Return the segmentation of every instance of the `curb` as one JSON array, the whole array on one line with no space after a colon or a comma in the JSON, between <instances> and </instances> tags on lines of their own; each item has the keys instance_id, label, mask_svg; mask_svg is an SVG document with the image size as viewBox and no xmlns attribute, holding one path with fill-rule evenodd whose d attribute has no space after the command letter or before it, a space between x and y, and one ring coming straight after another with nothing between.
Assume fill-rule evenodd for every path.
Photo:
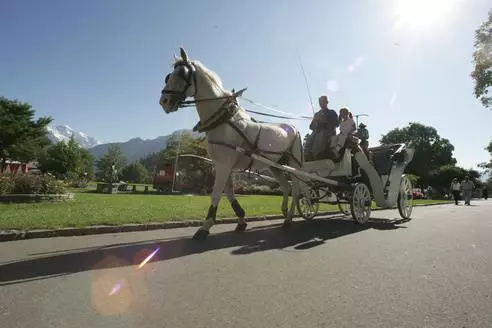
<instances>
[{"instance_id":1,"label":"curb","mask_svg":"<svg viewBox=\"0 0 492 328\"><path fill-rule=\"evenodd\" d=\"M28 239L41 238L78 236L102 234L112 233L131 232L147 231L163 229L170 229L192 227L197 227L203 225L203 220L192 220L188 221L174 221L158 223L132 224L116 225L118 226L103 225L76 228L46 229L24 230L0 230L0 242ZM284 215L264 215L266 216L251 217L247 218L247 222L253 222L277 220L282 219ZM237 223L237 218L222 218L216 220L216 224L232 224ZM318 216L323 216L341 213L339 211L318 212ZM449 203L432 203L415 205L413 207L426 206L444 205ZM373 211L386 210L381 208L371 210Z\"/></svg>"}]
</instances>

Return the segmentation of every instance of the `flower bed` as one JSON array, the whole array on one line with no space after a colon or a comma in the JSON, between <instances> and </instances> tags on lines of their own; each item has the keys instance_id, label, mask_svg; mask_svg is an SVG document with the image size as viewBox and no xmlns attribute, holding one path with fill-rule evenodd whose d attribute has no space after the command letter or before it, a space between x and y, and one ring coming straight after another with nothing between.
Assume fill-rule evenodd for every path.
<instances>
[{"instance_id":1,"label":"flower bed","mask_svg":"<svg viewBox=\"0 0 492 328\"><path fill-rule=\"evenodd\" d=\"M64 200L73 198L72 194L66 194L63 184L50 175L36 174L16 174L4 173L0 175L0 201L5 202L33 201L52 200Z\"/></svg>"}]
</instances>

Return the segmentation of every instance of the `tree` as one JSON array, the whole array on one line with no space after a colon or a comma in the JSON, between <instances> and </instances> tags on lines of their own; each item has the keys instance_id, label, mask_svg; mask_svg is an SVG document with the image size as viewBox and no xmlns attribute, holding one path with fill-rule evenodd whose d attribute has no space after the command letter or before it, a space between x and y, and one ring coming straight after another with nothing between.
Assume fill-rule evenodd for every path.
<instances>
[{"instance_id":1,"label":"tree","mask_svg":"<svg viewBox=\"0 0 492 328\"><path fill-rule=\"evenodd\" d=\"M196 137L189 133L183 133L182 136L178 135L172 135L168 141L166 148L160 153L160 159L163 161L174 162L178 153L178 149L180 155L185 154L191 154L203 157L208 157L207 142L206 137ZM191 170L196 169L203 172L205 176L212 174L213 167L209 162L196 158L192 158L180 157L179 160L178 166L183 167L185 166Z\"/></svg>"},{"instance_id":2,"label":"tree","mask_svg":"<svg viewBox=\"0 0 492 328\"><path fill-rule=\"evenodd\" d=\"M51 123L53 119L50 117L41 117L34 121L34 116L35 112L28 103L23 103L16 100L12 101L4 97L0 97L0 165L5 163L8 160L27 162L36 159L43 149L52 143L48 138L47 125Z\"/></svg>"},{"instance_id":3,"label":"tree","mask_svg":"<svg viewBox=\"0 0 492 328\"><path fill-rule=\"evenodd\" d=\"M205 137L201 137L197 138L190 133L186 132L182 134L174 134L170 136L167 142L166 148L162 150L160 154L162 159L167 160L174 160L179 152L181 154L192 154L205 157L207 156L207 142Z\"/></svg>"},{"instance_id":4,"label":"tree","mask_svg":"<svg viewBox=\"0 0 492 328\"><path fill-rule=\"evenodd\" d=\"M122 177L123 180L128 182L137 183L143 183L147 182L149 174L147 170L141 163L137 162L138 163L134 163L130 164L123 169L121 173Z\"/></svg>"},{"instance_id":5,"label":"tree","mask_svg":"<svg viewBox=\"0 0 492 328\"><path fill-rule=\"evenodd\" d=\"M125 167L126 160L122 151L120 147L115 144L111 144L108 149L108 151L102 158L98 160L96 164L97 168L97 178L100 180L111 181L113 172L112 167L113 163L115 165L119 175L121 174L121 170Z\"/></svg>"},{"instance_id":6,"label":"tree","mask_svg":"<svg viewBox=\"0 0 492 328\"><path fill-rule=\"evenodd\" d=\"M490 10L488 14L488 19L480 25L480 26L475 32L475 50L473 54L473 61L475 66L474 71L470 74L475 81L474 93L476 98L480 100L483 105L487 108L492 106L492 97L488 96L489 88L492 87L492 10Z\"/></svg>"},{"instance_id":7,"label":"tree","mask_svg":"<svg viewBox=\"0 0 492 328\"><path fill-rule=\"evenodd\" d=\"M491 174L492 168L492 141L490 141L489 145L485 148L490 154L491 158L490 158L489 162L482 163L478 166L481 167L483 170L484 168L484 173L489 174L489 175L485 183L485 186L488 187L489 190L492 190L492 172Z\"/></svg>"},{"instance_id":8,"label":"tree","mask_svg":"<svg viewBox=\"0 0 492 328\"><path fill-rule=\"evenodd\" d=\"M407 168L407 173L413 174L420 177L420 183L424 186L429 185L431 172L438 169L444 165L456 165L456 160L453 156L454 146L446 139L440 137L435 128L418 123L411 122L408 127L393 129L381 138L380 143L384 145L399 143L411 144L415 151L413 159L409 164Z\"/></svg>"},{"instance_id":9,"label":"tree","mask_svg":"<svg viewBox=\"0 0 492 328\"><path fill-rule=\"evenodd\" d=\"M442 194L448 193L452 179L457 177L458 181L463 181L467 177L473 182L476 188L480 188L482 184L480 180L480 173L477 171L472 169L468 170L457 166L451 165L444 165L437 169L432 171L429 180L430 184Z\"/></svg>"},{"instance_id":10,"label":"tree","mask_svg":"<svg viewBox=\"0 0 492 328\"><path fill-rule=\"evenodd\" d=\"M91 178L93 174L93 158L87 150L80 147L80 145L76 142L72 136L68 142L62 141L48 147L39 158L39 169L44 172L49 172L60 178Z\"/></svg>"},{"instance_id":11,"label":"tree","mask_svg":"<svg viewBox=\"0 0 492 328\"><path fill-rule=\"evenodd\" d=\"M437 169L433 170L430 175L429 179L429 183L442 194L449 193L450 184L453 178L457 178L461 182L466 176L467 171L462 168L452 165L443 165Z\"/></svg>"},{"instance_id":12,"label":"tree","mask_svg":"<svg viewBox=\"0 0 492 328\"><path fill-rule=\"evenodd\" d=\"M192 154L204 157L208 157L207 146L207 142L205 137L195 137L189 133L183 133L182 137L178 134L171 135L167 143L166 148L158 152L155 152L141 159L139 162L146 167L149 172L153 172L158 163L165 161L170 162L175 161L179 149L179 154ZM179 144L181 139L181 145Z\"/></svg>"},{"instance_id":13,"label":"tree","mask_svg":"<svg viewBox=\"0 0 492 328\"><path fill-rule=\"evenodd\" d=\"M484 169L485 169L486 172L489 172L492 168L492 140L487 147L484 149L487 150L490 154L491 158L490 158L489 162L481 163L479 166Z\"/></svg>"}]
</instances>

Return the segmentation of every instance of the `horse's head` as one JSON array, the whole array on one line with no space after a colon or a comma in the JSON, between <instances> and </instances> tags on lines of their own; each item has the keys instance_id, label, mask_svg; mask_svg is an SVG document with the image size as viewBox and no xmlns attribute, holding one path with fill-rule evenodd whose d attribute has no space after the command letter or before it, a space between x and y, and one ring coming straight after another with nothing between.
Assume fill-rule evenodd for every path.
<instances>
[{"instance_id":1,"label":"horse's head","mask_svg":"<svg viewBox=\"0 0 492 328\"><path fill-rule=\"evenodd\" d=\"M174 70L165 77L165 84L161 94L159 103L167 114L168 113L178 110L179 106L186 98L195 96L196 90L196 82L195 67L193 63L189 60L185 50L180 47L181 59L175 57Z\"/></svg>"}]
</instances>

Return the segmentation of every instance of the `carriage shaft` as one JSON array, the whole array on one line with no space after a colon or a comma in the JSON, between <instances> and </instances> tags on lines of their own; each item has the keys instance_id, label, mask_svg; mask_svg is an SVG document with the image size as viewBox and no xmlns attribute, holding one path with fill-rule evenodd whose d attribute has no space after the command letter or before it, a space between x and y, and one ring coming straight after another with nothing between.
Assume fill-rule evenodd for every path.
<instances>
[{"instance_id":1,"label":"carriage shaft","mask_svg":"<svg viewBox=\"0 0 492 328\"><path fill-rule=\"evenodd\" d=\"M236 147L236 151L237 151L247 156L271 166L275 167L283 171L285 171L297 176L303 176L310 179L319 181L334 186L338 186L341 184L337 181L333 180L324 178L312 173L306 172L301 169L297 169L286 165L279 164L264 157L257 154L251 153L253 154L248 154L246 150L240 147Z\"/></svg>"}]
</instances>

